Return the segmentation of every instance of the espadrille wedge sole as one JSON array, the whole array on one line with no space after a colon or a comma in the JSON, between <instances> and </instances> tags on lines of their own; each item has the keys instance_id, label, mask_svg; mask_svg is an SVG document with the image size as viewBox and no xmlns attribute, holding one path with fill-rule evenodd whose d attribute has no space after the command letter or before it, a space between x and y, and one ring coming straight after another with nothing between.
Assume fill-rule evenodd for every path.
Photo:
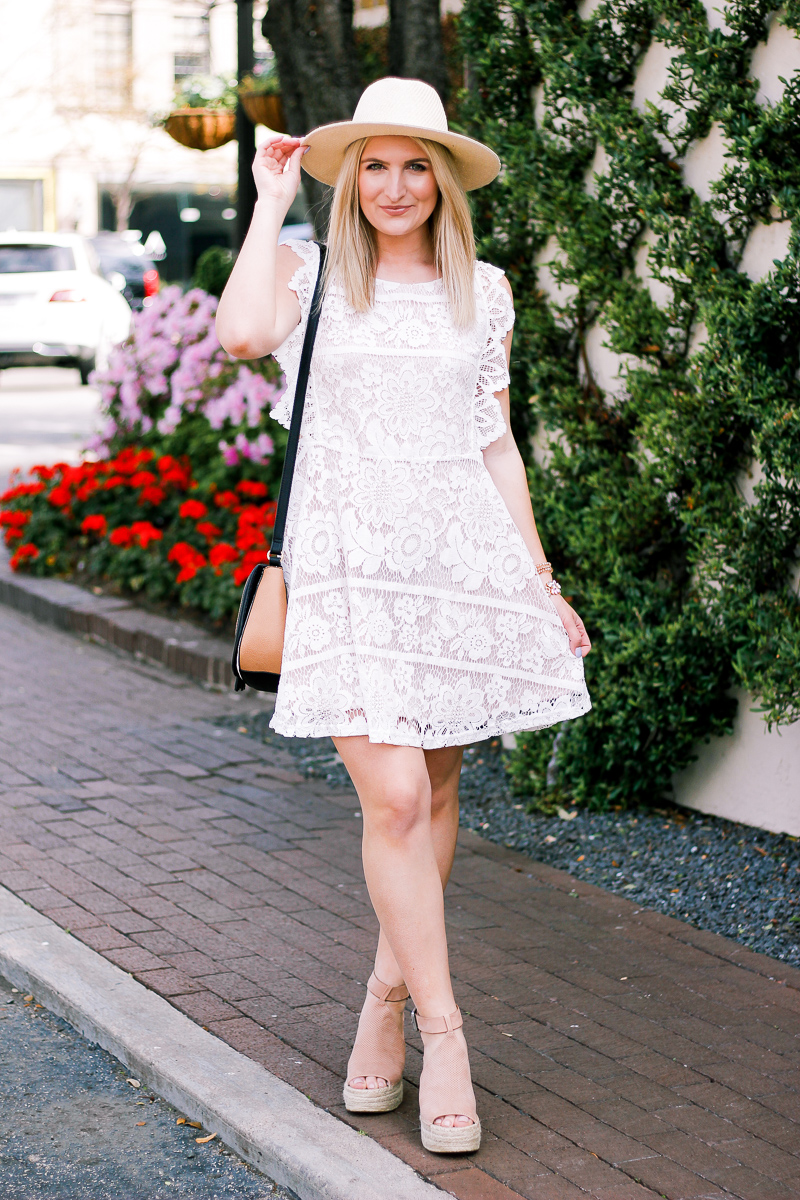
<instances>
[{"instance_id":1,"label":"espadrille wedge sole","mask_svg":"<svg viewBox=\"0 0 800 1200\"><path fill-rule=\"evenodd\" d=\"M481 1140L481 1126L477 1114L471 1078L467 1046L461 1028L463 1023L460 1009L439 1018L422 1018L414 1011L413 1019L417 1029L424 1035L424 1058L419 1090L421 1136L424 1149L437 1153L464 1153L478 1150ZM472 1124L449 1127L435 1124L436 1119L448 1115L469 1116Z\"/></svg>"},{"instance_id":2,"label":"espadrille wedge sole","mask_svg":"<svg viewBox=\"0 0 800 1200\"><path fill-rule=\"evenodd\" d=\"M387 1087L370 1089L366 1088L360 1089L351 1087L347 1082L344 1086L343 1093L346 1110L355 1113L380 1113L392 1111L402 1103L403 1095L403 1079Z\"/></svg>"},{"instance_id":3,"label":"espadrille wedge sole","mask_svg":"<svg viewBox=\"0 0 800 1200\"><path fill-rule=\"evenodd\" d=\"M481 1139L481 1128L480 1121L476 1118L471 1125L460 1127L446 1127L426 1122L421 1119L421 1138L423 1146L426 1150L436 1153L465 1153L479 1150Z\"/></svg>"},{"instance_id":4,"label":"espadrille wedge sole","mask_svg":"<svg viewBox=\"0 0 800 1200\"><path fill-rule=\"evenodd\" d=\"M359 1021L358 1032L348 1066L343 1098L347 1110L356 1113L379 1113L393 1111L403 1100L403 1071L405 1060L405 1048L403 1016L408 993L404 985L391 987L383 983L373 973L367 985L368 991ZM351 1085L350 1080L370 1076L385 1079L389 1085L379 1088L356 1088Z\"/></svg>"}]
</instances>

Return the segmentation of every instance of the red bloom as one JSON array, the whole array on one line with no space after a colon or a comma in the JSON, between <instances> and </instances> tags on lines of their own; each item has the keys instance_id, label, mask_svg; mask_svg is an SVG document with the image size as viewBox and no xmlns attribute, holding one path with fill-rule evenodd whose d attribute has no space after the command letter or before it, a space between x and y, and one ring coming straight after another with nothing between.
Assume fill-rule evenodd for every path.
<instances>
[{"instance_id":1,"label":"red bloom","mask_svg":"<svg viewBox=\"0 0 800 1200\"><path fill-rule=\"evenodd\" d=\"M260 546L267 547L267 542L263 531L256 527L247 525L238 530L236 538L236 543L240 550L250 550Z\"/></svg>"},{"instance_id":2,"label":"red bloom","mask_svg":"<svg viewBox=\"0 0 800 1200\"><path fill-rule=\"evenodd\" d=\"M109 464L111 469L131 475L143 465L153 460L154 456L152 451L148 449L137 450L133 447L125 447Z\"/></svg>"},{"instance_id":3,"label":"red bloom","mask_svg":"<svg viewBox=\"0 0 800 1200\"><path fill-rule=\"evenodd\" d=\"M196 526L197 532L208 539L210 541L219 536L222 532L220 527L209 521L200 521Z\"/></svg>"},{"instance_id":4,"label":"red bloom","mask_svg":"<svg viewBox=\"0 0 800 1200\"><path fill-rule=\"evenodd\" d=\"M28 523L31 515L31 510L22 510L18 511L10 510L0 511L0 526L13 527L21 527Z\"/></svg>"},{"instance_id":5,"label":"red bloom","mask_svg":"<svg viewBox=\"0 0 800 1200\"><path fill-rule=\"evenodd\" d=\"M101 514L93 514L85 517L81 525L82 532L86 534L95 533L101 537L105 536L107 529L107 520L105 516Z\"/></svg>"},{"instance_id":6,"label":"red bloom","mask_svg":"<svg viewBox=\"0 0 800 1200\"><path fill-rule=\"evenodd\" d=\"M56 472L55 468L40 464L30 467L30 473L36 475L39 479L47 481L53 478Z\"/></svg>"},{"instance_id":7,"label":"red bloom","mask_svg":"<svg viewBox=\"0 0 800 1200\"><path fill-rule=\"evenodd\" d=\"M0 527L5 527L6 531L4 537L6 544L10 546L12 542L22 540L24 528L29 521L32 514L30 510L17 511L7 510L0 513Z\"/></svg>"},{"instance_id":8,"label":"red bloom","mask_svg":"<svg viewBox=\"0 0 800 1200\"><path fill-rule=\"evenodd\" d=\"M157 478L155 474L149 471L138 471L130 476L130 485L133 487L143 487L155 483Z\"/></svg>"},{"instance_id":9,"label":"red bloom","mask_svg":"<svg viewBox=\"0 0 800 1200\"><path fill-rule=\"evenodd\" d=\"M55 507L62 508L68 507L72 498L69 489L61 483L52 489L47 498L49 503Z\"/></svg>"},{"instance_id":10,"label":"red bloom","mask_svg":"<svg viewBox=\"0 0 800 1200\"><path fill-rule=\"evenodd\" d=\"M117 474L112 474L104 481L102 486L106 491L123 484L127 483L123 475Z\"/></svg>"},{"instance_id":11,"label":"red bloom","mask_svg":"<svg viewBox=\"0 0 800 1200\"><path fill-rule=\"evenodd\" d=\"M235 511L239 511L240 507L240 500L234 491L220 491L215 495L214 500L215 504L221 508L226 508Z\"/></svg>"},{"instance_id":12,"label":"red bloom","mask_svg":"<svg viewBox=\"0 0 800 1200\"><path fill-rule=\"evenodd\" d=\"M61 485L69 489L74 487L78 484L82 483L84 478L84 471L81 465L77 468L69 467L61 472Z\"/></svg>"},{"instance_id":13,"label":"red bloom","mask_svg":"<svg viewBox=\"0 0 800 1200\"><path fill-rule=\"evenodd\" d=\"M243 585L253 568L258 565L267 561L267 553L263 550L253 550L246 553L241 563L234 571L233 576L234 583L238 586Z\"/></svg>"},{"instance_id":14,"label":"red bloom","mask_svg":"<svg viewBox=\"0 0 800 1200\"><path fill-rule=\"evenodd\" d=\"M265 497L268 493L267 487L263 482L243 480L236 485L236 490L243 495L253 498Z\"/></svg>"},{"instance_id":15,"label":"red bloom","mask_svg":"<svg viewBox=\"0 0 800 1200\"><path fill-rule=\"evenodd\" d=\"M10 565L12 570L16 570L22 562L28 559L36 559L39 555L39 549L34 543L27 543L20 545L11 558Z\"/></svg>"},{"instance_id":16,"label":"red bloom","mask_svg":"<svg viewBox=\"0 0 800 1200\"><path fill-rule=\"evenodd\" d=\"M151 541L158 541L162 539L163 533L149 522L143 521L133 523L130 527L130 533L135 540L141 547L146 549Z\"/></svg>"},{"instance_id":17,"label":"red bloom","mask_svg":"<svg viewBox=\"0 0 800 1200\"><path fill-rule=\"evenodd\" d=\"M192 519L199 519L206 515L207 511L207 506L200 501L193 499L185 500L180 506L179 511L179 516Z\"/></svg>"},{"instance_id":18,"label":"red bloom","mask_svg":"<svg viewBox=\"0 0 800 1200\"><path fill-rule=\"evenodd\" d=\"M30 483L28 484L20 484L9 489L0 496L0 502L8 502L22 497L36 495L44 491L47 486L43 483Z\"/></svg>"},{"instance_id":19,"label":"red bloom","mask_svg":"<svg viewBox=\"0 0 800 1200\"><path fill-rule=\"evenodd\" d=\"M228 543L220 542L211 548L208 555L209 563L216 568L224 563L236 561L239 557L237 549Z\"/></svg>"},{"instance_id":20,"label":"red bloom","mask_svg":"<svg viewBox=\"0 0 800 1200\"><path fill-rule=\"evenodd\" d=\"M162 484L172 484L186 491L191 483L191 470L188 460L180 462L172 456L166 455L158 459L158 466Z\"/></svg>"},{"instance_id":21,"label":"red bloom","mask_svg":"<svg viewBox=\"0 0 800 1200\"><path fill-rule=\"evenodd\" d=\"M81 502L88 500L97 489L97 485L94 480L90 480L80 486L76 491L76 498Z\"/></svg>"},{"instance_id":22,"label":"red bloom","mask_svg":"<svg viewBox=\"0 0 800 1200\"><path fill-rule=\"evenodd\" d=\"M260 506L248 505L241 512L239 516L236 542L240 549L246 550L261 545L266 545L266 531L274 527L276 507L276 502L270 501Z\"/></svg>"},{"instance_id":23,"label":"red bloom","mask_svg":"<svg viewBox=\"0 0 800 1200\"><path fill-rule=\"evenodd\" d=\"M111 532L109 536L109 540L111 544L122 548L130 547L133 543L133 536L130 527L126 526L120 526Z\"/></svg>"},{"instance_id":24,"label":"red bloom","mask_svg":"<svg viewBox=\"0 0 800 1200\"><path fill-rule=\"evenodd\" d=\"M164 500L166 496L165 490L157 484L153 484L144 487L141 491L138 500L139 506L149 503L155 505L160 505Z\"/></svg>"},{"instance_id":25,"label":"red bloom","mask_svg":"<svg viewBox=\"0 0 800 1200\"><path fill-rule=\"evenodd\" d=\"M206 557L187 542L178 542L170 550L167 556L169 561L178 563L181 568L175 582L182 583L191 580L201 568L207 565Z\"/></svg>"}]
</instances>

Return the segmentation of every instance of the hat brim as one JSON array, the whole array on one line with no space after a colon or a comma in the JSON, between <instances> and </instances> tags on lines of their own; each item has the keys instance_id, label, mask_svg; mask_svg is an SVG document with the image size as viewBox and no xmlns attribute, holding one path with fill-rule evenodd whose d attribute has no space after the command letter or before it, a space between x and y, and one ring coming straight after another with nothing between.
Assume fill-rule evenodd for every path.
<instances>
[{"instance_id":1,"label":"hat brim","mask_svg":"<svg viewBox=\"0 0 800 1200\"><path fill-rule=\"evenodd\" d=\"M497 176L501 167L500 159L490 148L475 140L449 131L443 132L424 127L397 123L361 123L346 121L318 127L303 138L301 143L309 147L302 160L302 167L314 178L328 185L335 185L348 146L362 138L390 135L422 138L440 143L451 151L463 186L468 191L485 186Z\"/></svg>"}]
</instances>

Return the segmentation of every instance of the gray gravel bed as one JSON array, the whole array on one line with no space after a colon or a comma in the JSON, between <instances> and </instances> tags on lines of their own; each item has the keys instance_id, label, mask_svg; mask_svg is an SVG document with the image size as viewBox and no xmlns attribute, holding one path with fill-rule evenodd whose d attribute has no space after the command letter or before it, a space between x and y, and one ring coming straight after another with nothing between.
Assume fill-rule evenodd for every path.
<instances>
[{"instance_id":1,"label":"gray gravel bed","mask_svg":"<svg viewBox=\"0 0 800 1200\"><path fill-rule=\"evenodd\" d=\"M501 743L496 739L466 748L460 788L461 824L491 841L506 846L640 904L731 939L789 965L800 966L800 839L666 805L597 813L571 807L568 820L532 811L509 791ZM352 787L345 768L330 739L282 738L269 729L269 713L258 712L241 726L249 735L289 750L307 777L324 779L333 787ZM242 718L226 718L218 723L239 727Z\"/></svg>"},{"instance_id":2,"label":"gray gravel bed","mask_svg":"<svg viewBox=\"0 0 800 1200\"><path fill-rule=\"evenodd\" d=\"M209 1131L176 1124L181 1114L146 1088L131 1086L129 1072L112 1056L77 1033L67 1022L49 1013L0 977L0 1194L6 1200L165 1200L169 1197L189 1197L193 1200L298 1200L295 1195L269 1181L216 1139L199 1145L195 1140Z\"/></svg>"}]
</instances>

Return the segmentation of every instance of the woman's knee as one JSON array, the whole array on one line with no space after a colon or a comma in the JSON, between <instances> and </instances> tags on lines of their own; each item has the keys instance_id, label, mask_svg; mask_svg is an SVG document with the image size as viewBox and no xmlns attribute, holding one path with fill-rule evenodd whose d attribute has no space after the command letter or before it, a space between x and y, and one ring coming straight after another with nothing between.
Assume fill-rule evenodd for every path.
<instances>
[{"instance_id":1,"label":"woman's knee","mask_svg":"<svg viewBox=\"0 0 800 1200\"><path fill-rule=\"evenodd\" d=\"M423 780L395 780L387 784L382 791L365 809L365 823L383 836L392 840L405 840L423 825L430 826L431 812L431 793L429 784Z\"/></svg>"}]
</instances>

